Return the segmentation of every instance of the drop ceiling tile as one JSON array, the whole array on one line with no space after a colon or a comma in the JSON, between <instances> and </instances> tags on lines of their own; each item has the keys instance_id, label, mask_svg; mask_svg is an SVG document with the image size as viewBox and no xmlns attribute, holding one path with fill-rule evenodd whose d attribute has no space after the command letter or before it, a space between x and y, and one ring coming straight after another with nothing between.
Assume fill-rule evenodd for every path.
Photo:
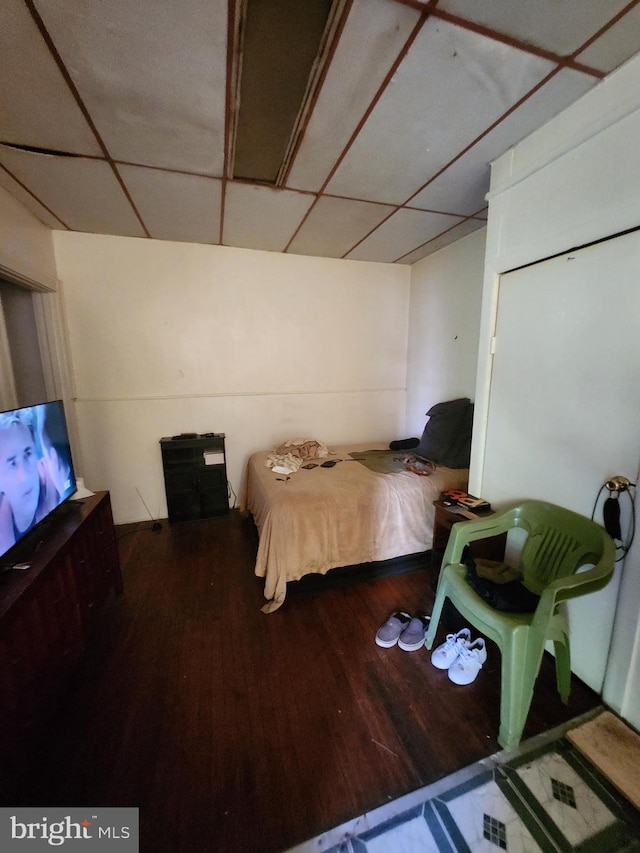
<instances>
[{"instance_id":1,"label":"drop ceiling tile","mask_svg":"<svg viewBox=\"0 0 640 853\"><path fill-rule=\"evenodd\" d=\"M485 203L485 197L489 190L490 178L490 159L483 156L480 147L473 149L444 172L430 184L410 202L410 207L466 216L471 215Z\"/></svg>"},{"instance_id":2,"label":"drop ceiling tile","mask_svg":"<svg viewBox=\"0 0 640 853\"><path fill-rule=\"evenodd\" d=\"M578 61L597 68L607 73L612 71L640 51L640 6L636 6L584 51L576 57Z\"/></svg>"},{"instance_id":3,"label":"drop ceiling tile","mask_svg":"<svg viewBox=\"0 0 640 853\"><path fill-rule=\"evenodd\" d=\"M53 229L58 229L65 228L65 224L55 216L9 175L4 168L0 167L0 185L6 190L41 222Z\"/></svg>"},{"instance_id":4,"label":"drop ceiling tile","mask_svg":"<svg viewBox=\"0 0 640 853\"><path fill-rule=\"evenodd\" d=\"M219 0L111 0L107 3L79 3L75 0L35 0L36 5L113 159L222 176L224 154L227 1Z\"/></svg>"},{"instance_id":5,"label":"drop ceiling tile","mask_svg":"<svg viewBox=\"0 0 640 853\"><path fill-rule=\"evenodd\" d=\"M322 197L313 209L288 249L292 253L340 258L353 246L362 239L386 217L393 212L394 208L390 206L330 197Z\"/></svg>"},{"instance_id":6,"label":"drop ceiling tile","mask_svg":"<svg viewBox=\"0 0 640 853\"><path fill-rule=\"evenodd\" d=\"M2 22L0 28L0 141L86 155L101 155L100 147L29 12L23 0L2 0Z\"/></svg>"},{"instance_id":7,"label":"drop ceiling tile","mask_svg":"<svg viewBox=\"0 0 640 853\"><path fill-rule=\"evenodd\" d=\"M479 3L475 0L440 0L437 8L468 19L527 43L544 48L558 55L570 55L582 45L628 4L628 0L564 0L537 0L533 3L528 0L493 0L489 3Z\"/></svg>"},{"instance_id":8,"label":"drop ceiling tile","mask_svg":"<svg viewBox=\"0 0 640 853\"><path fill-rule=\"evenodd\" d=\"M435 19L430 19L415 42L351 148L327 187L328 193L390 203L403 203L429 178L548 74L554 66L547 61Z\"/></svg>"},{"instance_id":9,"label":"drop ceiling tile","mask_svg":"<svg viewBox=\"0 0 640 853\"><path fill-rule=\"evenodd\" d=\"M319 190L369 106L419 18L419 12L386 0L355 0L288 179L288 187Z\"/></svg>"},{"instance_id":10,"label":"drop ceiling tile","mask_svg":"<svg viewBox=\"0 0 640 853\"><path fill-rule=\"evenodd\" d=\"M489 190L490 164L493 160L561 111L598 82L594 77L571 70L565 69L557 74L495 128L412 199L410 205L414 207L466 215L474 214L484 203L485 196Z\"/></svg>"},{"instance_id":11,"label":"drop ceiling tile","mask_svg":"<svg viewBox=\"0 0 640 853\"><path fill-rule=\"evenodd\" d=\"M219 244L221 202L221 180L134 166L119 165L119 170L134 202L151 236L158 239L209 244Z\"/></svg>"},{"instance_id":12,"label":"drop ceiling tile","mask_svg":"<svg viewBox=\"0 0 640 853\"><path fill-rule=\"evenodd\" d=\"M397 212L347 255L347 259L387 262L392 262L460 222L459 217L406 209L402 209Z\"/></svg>"},{"instance_id":13,"label":"drop ceiling tile","mask_svg":"<svg viewBox=\"0 0 640 853\"><path fill-rule=\"evenodd\" d=\"M223 245L275 251L283 251L302 220L314 199L314 195L233 182L229 182L226 189L224 214Z\"/></svg>"},{"instance_id":14,"label":"drop ceiling tile","mask_svg":"<svg viewBox=\"0 0 640 853\"><path fill-rule=\"evenodd\" d=\"M465 236L481 228L486 227L486 221L482 221L477 219L469 219L454 227L431 240L399 259L399 262L405 264L413 264L420 260L461 239Z\"/></svg>"},{"instance_id":15,"label":"drop ceiling tile","mask_svg":"<svg viewBox=\"0 0 640 853\"><path fill-rule=\"evenodd\" d=\"M0 152L0 162L72 230L126 236L144 236L144 232L111 168L104 161L81 158L58 157L2 148Z\"/></svg>"},{"instance_id":16,"label":"drop ceiling tile","mask_svg":"<svg viewBox=\"0 0 640 853\"><path fill-rule=\"evenodd\" d=\"M227 245L339 257L345 256L403 262L430 253L475 226L475 221L433 232L431 214L466 216L484 210L490 162L573 101L597 81L593 75L563 69L512 114L505 114L555 67L553 63L439 17L439 10L472 19L482 26L557 53L572 53L630 4L627 0L490 0L442 0L419 32L420 8L400 0L340 0L349 12L284 190L237 181L222 189L228 19L226 0L108 0L4 0L0 16L0 138L18 144L86 155L80 158L54 158L0 146L0 159L17 179L0 169L0 184L46 224L80 230L143 236L136 209L155 238L217 243L221 219ZM640 48L640 3L576 57L587 65L609 72ZM41 15L55 47L134 199L130 204L30 13L32 5ZM403 60L378 101L377 96L397 57ZM335 166L327 194L309 209ZM493 122L506 115L497 127L475 142ZM351 148L345 150L360 123L364 122ZM405 209L385 220L397 204ZM219 210L221 197L226 200L225 216ZM404 57L411 34L418 34Z\"/></svg>"}]
</instances>

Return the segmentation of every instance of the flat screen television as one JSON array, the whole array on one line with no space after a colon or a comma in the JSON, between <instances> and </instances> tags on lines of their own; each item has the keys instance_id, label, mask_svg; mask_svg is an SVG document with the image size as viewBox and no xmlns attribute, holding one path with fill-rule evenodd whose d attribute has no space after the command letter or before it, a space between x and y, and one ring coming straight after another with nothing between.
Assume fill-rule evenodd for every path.
<instances>
[{"instance_id":1,"label":"flat screen television","mask_svg":"<svg viewBox=\"0 0 640 853\"><path fill-rule=\"evenodd\" d=\"M0 565L6 565L10 560L9 552L76 491L76 483L64 410L61 400L0 412Z\"/></svg>"}]
</instances>

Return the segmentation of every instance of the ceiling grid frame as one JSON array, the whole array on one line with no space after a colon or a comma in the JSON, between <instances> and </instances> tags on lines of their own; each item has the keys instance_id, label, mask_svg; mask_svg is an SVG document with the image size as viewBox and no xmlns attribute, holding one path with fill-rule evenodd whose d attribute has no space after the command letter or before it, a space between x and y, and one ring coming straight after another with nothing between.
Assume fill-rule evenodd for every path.
<instances>
[{"instance_id":1,"label":"ceiling grid frame","mask_svg":"<svg viewBox=\"0 0 640 853\"><path fill-rule=\"evenodd\" d=\"M133 210L146 236L151 236L136 207L122 178L83 101L56 47L47 30L41 17L32 0L24 0L27 7L40 33L51 53L64 79L96 139L99 146L103 152L106 161L112 170L116 179Z\"/></svg>"},{"instance_id":2,"label":"ceiling grid frame","mask_svg":"<svg viewBox=\"0 0 640 853\"><path fill-rule=\"evenodd\" d=\"M346 258L353 251L383 224L400 210L408 206L410 202L428 186L502 122L505 118L516 110L564 68L569 66L575 69L602 79L604 75L596 70L572 62L573 58L584 50L594 41L608 30L629 11L638 5L639 0L632 0L628 5L583 44L578 47L570 57L560 57L549 52L532 49L530 45L502 36L501 40L521 50L529 50L542 58L550 59L557 63L556 67L531 90L462 150L420 187L401 205L345 253L342 257ZM496 33L478 25L472 25L457 16L451 15L436 8L437 0L429 14L459 26L463 24L484 36L496 37ZM418 9L425 8L425 4L421 3L417 0L395 0L395 2ZM393 262L398 263L411 252L406 252ZM462 225L466 220L474 218L472 214L457 225ZM434 241L439 235L428 240L424 245ZM453 230L457 226L453 226L442 233Z\"/></svg>"},{"instance_id":3,"label":"ceiling grid frame","mask_svg":"<svg viewBox=\"0 0 640 853\"><path fill-rule=\"evenodd\" d=\"M325 33L276 181L273 185L232 178L235 123L240 68L237 41L242 7L251 0L218 0L210 5L201 0L169 0L162 9L160 34L171 32L172 15L182 28L182 36L191 29L222 33L221 27L226 27L226 54L210 66L217 76L207 81L207 93L222 85L224 111L220 136L224 148L220 173L193 167L195 163L142 162L114 155L85 97L85 70L69 51L81 47L85 29L59 41L65 16L72 31L76 12L73 0L57 0L53 31L47 5L38 0L10 0L0 15L18 19L20 5L27 10L45 47L33 50L46 50L54 60L62 79L50 81L54 91L66 88L98 147L93 153L55 152L46 144L38 146L38 73L44 73L45 60L29 78L32 88L22 94L15 82L20 80L19 65L12 68L13 89L0 95L8 102L4 118L0 118L0 184L50 227L89 231L103 220L88 208L100 202L86 193L106 180L107 171L86 172L91 162L106 164L114 182L109 189L108 233L136 236L132 221L122 217L125 204L146 239L181 239L185 236L192 241L294 253L313 254L316 245L321 256L410 264L449 243L476 223L482 228L487 207L460 209L464 186L460 182L473 172L476 183L485 177L488 191L488 165L473 151L486 150L508 136L516 141L521 106L526 125L528 102L536 95L538 108L529 114L538 115L550 80L559 81L557 101L569 103L640 50L640 0L587 0L580 4L570 0L560 9L549 0L542 0L534 10L523 0L488 0L481 10L464 0L335 0L332 28ZM450 156L431 174L424 174L409 196L393 201L384 192L384 180L376 197L351 191L354 185L347 172L332 192L330 183L348 156L361 156L360 141L365 139L364 130L384 99L397 96L394 77L410 55L416 61L416 39L428 22L439 22L487 42L480 50L492 51L491 45L501 45L554 65L545 76L488 123L471 141L450 136ZM328 82L339 49L355 58L353 76L343 84L356 87L373 68L379 77L365 109L354 115L355 91L349 90L339 116L343 132L351 124L338 149L318 148L327 161L324 181L317 187L291 184L292 168L311 143L319 146L309 123L322 106L331 124L331 111L327 112ZM435 236L424 233L425 239L408 251L400 238L396 249L384 241L399 228L385 229L385 223L401 212L413 234L420 221L429 222L428 232L433 230L434 217L458 218ZM415 14L415 22L387 70L375 66L384 43L390 49L393 28L388 21L393 6L403 10L405 28L408 24L407 15ZM142 49L149 45L128 26L128 12L125 0L114 0L115 13L109 18L108 36L114 45L113 58L125 36ZM136 80L131 81L130 92L109 88L109 67L99 68L89 86L109 100L111 113L119 119L123 113L118 104L136 97ZM341 202L335 210L348 217L349 204L354 205L350 231L353 238L369 220L369 226L345 252L339 221L329 228L328 207L319 218L313 215L322 198ZM382 28L369 43L359 45L344 40L350 18L365 9ZM175 92L168 93L164 103L161 92L157 107L162 112L173 99L179 104L179 87L190 93L189 107L203 111L207 105L197 88L175 65ZM186 111L184 116L161 115L178 143L183 130L212 138L215 122L196 128L199 117ZM219 210L219 217L212 217L215 234L194 219L192 231L177 218L189 200L189 186L194 189L192 218L207 214L203 200L209 197ZM522 2L524 16L541 24L532 31L550 35L549 44L525 42L528 31L514 21L515 7ZM183 197L172 200L170 192L162 215L147 223L141 210L151 211L150 205L162 197L162 187L179 187ZM72 178L64 190L60 180L51 180L58 169L61 175L93 175L78 209L72 208L82 197L82 190ZM135 122L135 103L125 103L131 114L116 133L142 134ZM254 222L256 240L243 229L241 238L234 237L233 227L227 236L226 223ZM387 175L386 182L393 181L394 163L378 159L365 168ZM408 111L401 127L404 133L420 132L420 122ZM86 11L91 26L99 25L100 8L95 6ZM158 63L161 73L171 75L171 68L162 66L162 54L148 64ZM462 70L480 75L492 73L489 66ZM446 205L446 192L455 188L458 202ZM581 24L572 29L571 15L580 7ZM162 173L185 176L183 181L162 179ZM19 46L12 45L12 61L20 63ZM18 131L19 127L31 128L28 141ZM480 85L500 85L490 75ZM564 54L558 53L552 44L571 48ZM365 216L355 216L364 204L370 212ZM440 79L443 96L447 96L447 80ZM376 205L383 214L374 226ZM257 202L260 221L250 212ZM497 128L509 126L507 132L491 135ZM586 36L577 44L573 30ZM414 176L423 167L412 163ZM116 192L123 194L122 204L117 203ZM479 183L474 198L480 202ZM435 196L430 187L439 183ZM566 75L569 71L576 75L571 81ZM82 217L89 213L84 229ZM201 17L208 11L208 21Z\"/></svg>"}]
</instances>

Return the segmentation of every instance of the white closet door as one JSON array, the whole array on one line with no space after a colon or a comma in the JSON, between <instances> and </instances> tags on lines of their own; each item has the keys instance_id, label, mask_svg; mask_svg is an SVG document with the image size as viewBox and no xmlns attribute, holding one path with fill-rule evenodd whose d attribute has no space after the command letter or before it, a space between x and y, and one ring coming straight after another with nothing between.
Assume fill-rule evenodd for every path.
<instances>
[{"instance_id":1,"label":"white closet door","mask_svg":"<svg viewBox=\"0 0 640 853\"><path fill-rule=\"evenodd\" d=\"M635 481L640 455L640 234L636 232L501 276L481 495L500 506L524 498L545 499L590 516L599 490L607 478L620 473ZM621 563L614 579L604 591L569 603L573 671L596 691L601 691L614 616ZM603 493L596 519L602 523Z\"/></svg>"}]
</instances>

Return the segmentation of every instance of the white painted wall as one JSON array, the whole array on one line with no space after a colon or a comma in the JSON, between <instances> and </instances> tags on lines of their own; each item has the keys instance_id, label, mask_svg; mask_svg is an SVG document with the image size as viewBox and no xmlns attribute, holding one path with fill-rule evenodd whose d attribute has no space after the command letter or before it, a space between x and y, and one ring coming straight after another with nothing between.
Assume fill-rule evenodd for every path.
<instances>
[{"instance_id":1,"label":"white painted wall","mask_svg":"<svg viewBox=\"0 0 640 853\"><path fill-rule=\"evenodd\" d=\"M476 396L476 424L472 454L470 492L485 494L484 483L501 482L503 499L523 496L515 483L510 494L511 466L508 455L485 458L485 448L490 440L491 420L486 421L493 393L490 343L494 331L499 293L500 275L519 265L530 263L639 225L640 190L640 57L631 61L494 164L492 172ZM640 574L637 549L623 562L620 585L624 593L624 607L618 603L603 696L614 709L627 714L633 725L640 726L639 707L631 713L625 705L625 696L638 695L638 613L640 609ZM591 670L588 643L572 650L579 676L599 690L602 674ZM597 349L587 343L580 355L584 373L593 377L594 389L611 378L601 376ZM638 448L638 413L627 411L625 394L621 392L617 417L627 431L627 440ZM558 495L553 481L540 483L538 455L531 453L529 474L538 496L553 500ZM611 452L603 435L601 445L584 456L583 467L593 466L599 471L606 469ZM523 310L517 322L544 345L545 326ZM589 621L600 620L597 593L582 613L587 638ZM578 436L549 431L549 444L580 441ZM638 382L639 363L619 364L620 373ZM588 423L596 398L581 406L584 423ZM522 423L522 454L527 454L528 423ZM541 410L534 431L540 432L550 412ZM633 478L638 467L637 456L627 471L613 471ZM605 276L601 282L602 298L607 298L609 282ZM547 387L550 400L553 396L553 387ZM560 477L571 472L557 471Z\"/></svg>"},{"instance_id":2,"label":"white painted wall","mask_svg":"<svg viewBox=\"0 0 640 853\"><path fill-rule=\"evenodd\" d=\"M148 518L144 502L154 517L167 515L158 439L184 431L227 433L228 476L237 495L249 453L297 436L317 438L329 444L353 441L388 441L404 433L410 267L327 259L199 245L58 232L54 235L59 278L63 284L80 439L76 454L78 471L90 488L111 490L116 524Z\"/></svg>"},{"instance_id":3,"label":"white painted wall","mask_svg":"<svg viewBox=\"0 0 640 853\"><path fill-rule=\"evenodd\" d=\"M431 406L441 401L464 397L474 399L479 335L479 320L481 311L486 229L483 228L411 266L411 289L407 373L407 437L413 436L420 437L426 422L425 414Z\"/></svg>"}]
</instances>

